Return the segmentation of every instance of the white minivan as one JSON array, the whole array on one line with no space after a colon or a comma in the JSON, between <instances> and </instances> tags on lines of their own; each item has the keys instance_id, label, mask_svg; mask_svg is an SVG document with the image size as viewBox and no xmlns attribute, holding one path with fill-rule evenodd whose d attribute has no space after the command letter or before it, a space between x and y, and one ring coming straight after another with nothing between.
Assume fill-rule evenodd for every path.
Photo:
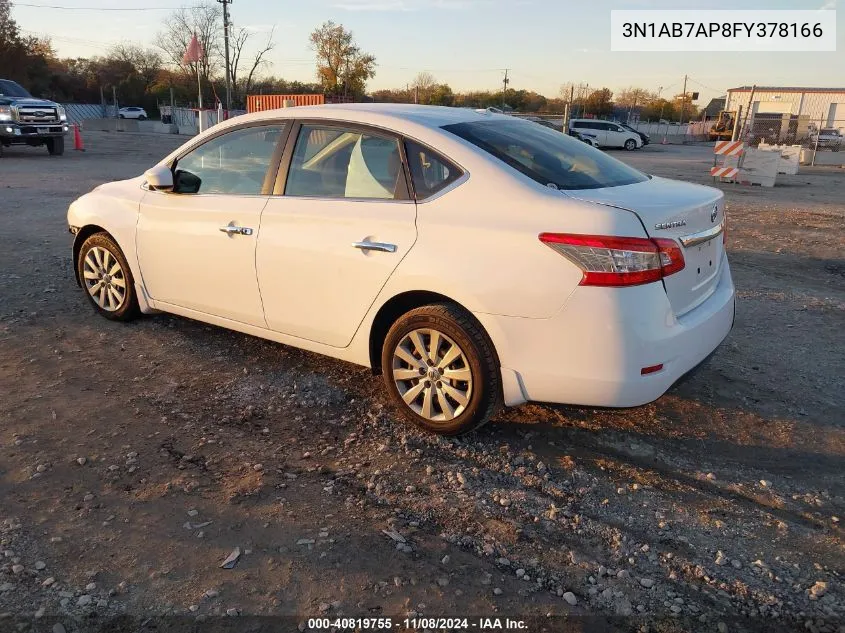
<instances>
[{"instance_id":1,"label":"white minivan","mask_svg":"<svg viewBox=\"0 0 845 633\"><path fill-rule=\"evenodd\" d=\"M623 148L630 151L642 147L642 139L637 133L626 129L616 123L591 119L571 119L569 129L594 136L599 147L614 147Z\"/></svg>"}]
</instances>

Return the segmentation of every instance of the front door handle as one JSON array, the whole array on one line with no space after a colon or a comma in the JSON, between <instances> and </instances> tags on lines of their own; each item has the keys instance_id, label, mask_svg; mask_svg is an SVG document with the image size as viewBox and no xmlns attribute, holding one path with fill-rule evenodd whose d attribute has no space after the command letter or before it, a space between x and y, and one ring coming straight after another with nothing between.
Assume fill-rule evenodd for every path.
<instances>
[{"instance_id":1,"label":"front door handle","mask_svg":"<svg viewBox=\"0 0 845 633\"><path fill-rule=\"evenodd\" d=\"M250 236L253 232L252 228L235 226L231 225L226 225L228 226L220 227L220 231L225 233L228 235L241 235Z\"/></svg>"},{"instance_id":2,"label":"front door handle","mask_svg":"<svg viewBox=\"0 0 845 633\"><path fill-rule=\"evenodd\" d=\"M355 248L365 251L369 251L371 250L392 253L396 252L397 248L395 244L365 241L355 242L351 245Z\"/></svg>"}]
</instances>

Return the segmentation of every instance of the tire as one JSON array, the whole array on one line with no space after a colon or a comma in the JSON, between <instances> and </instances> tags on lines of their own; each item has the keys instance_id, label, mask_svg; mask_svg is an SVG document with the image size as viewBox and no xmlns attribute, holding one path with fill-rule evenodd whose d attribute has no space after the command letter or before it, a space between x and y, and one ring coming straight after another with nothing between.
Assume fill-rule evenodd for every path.
<instances>
[{"instance_id":1,"label":"tire","mask_svg":"<svg viewBox=\"0 0 845 633\"><path fill-rule=\"evenodd\" d=\"M45 143L49 154L55 156L60 156L64 154L64 136L60 137L55 137L46 139Z\"/></svg>"},{"instance_id":2,"label":"tire","mask_svg":"<svg viewBox=\"0 0 845 633\"><path fill-rule=\"evenodd\" d=\"M445 302L423 306L405 313L390 327L382 348L382 367L387 391L393 401L409 421L430 432L450 436L466 433L478 428L487 422L501 409L503 400L500 368L492 342L482 328L468 312L453 303ZM432 341L437 341L433 355L448 363L441 366L431 362ZM425 374L416 377L416 372L428 370ZM456 378L448 378L447 372L454 374ZM409 404L404 398L413 397Z\"/></svg>"},{"instance_id":3,"label":"tire","mask_svg":"<svg viewBox=\"0 0 845 633\"><path fill-rule=\"evenodd\" d=\"M88 237L81 246L76 264L79 279L87 297L96 312L108 319L118 321L129 321L138 316L140 312L131 270L120 248L110 236L105 233L97 233ZM109 285L103 288L101 281L104 277ZM114 269L119 265L119 271Z\"/></svg>"},{"instance_id":4,"label":"tire","mask_svg":"<svg viewBox=\"0 0 845 633\"><path fill-rule=\"evenodd\" d=\"M139 122L140 121L145 121L146 119L146 117L142 115L138 117Z\"/></svg>"},{"instance_id":5,"label":"tire","mask_svg":"<svg viewBox=\"0 0 845 633\"><path fill-rule=\"evenodd\" d=\"M625 150L630 151L637 149L637 144L635 140L633 139L629 139L625 141L624 148Z\"/></svg>"},{"instance_id":6,"label":"tire","mask_svg":"<svg viewBox=\"0 0 845 633\"><path fill-rule=\"evenodd\" d=\"M119 114L119 119L124 119L126 118L123 114Z\"/></svg>"}]
</instances>

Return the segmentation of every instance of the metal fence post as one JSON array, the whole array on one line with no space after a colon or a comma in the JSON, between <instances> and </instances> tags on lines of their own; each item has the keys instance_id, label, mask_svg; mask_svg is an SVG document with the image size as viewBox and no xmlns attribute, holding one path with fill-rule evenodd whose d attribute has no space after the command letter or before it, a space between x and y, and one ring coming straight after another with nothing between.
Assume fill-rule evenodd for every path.
<instances>
[{"instance_id":1,"label":"metal fence post","mask_svg":"<svg viewBox=\"0 0 845 633\"><path fill-rule=\"evenodd\" d=\"M819 126L816 132L816 139L811 166L814 166L820 138L824 120L822 115L819 121Z\"/></svg>"}]
</instances>

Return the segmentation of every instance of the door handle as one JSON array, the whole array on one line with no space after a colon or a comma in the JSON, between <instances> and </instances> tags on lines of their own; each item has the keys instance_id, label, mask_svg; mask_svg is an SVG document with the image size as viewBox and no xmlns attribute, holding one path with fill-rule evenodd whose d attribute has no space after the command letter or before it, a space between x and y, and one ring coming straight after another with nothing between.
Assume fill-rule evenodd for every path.
<instances>
[{"instance_id":1,"label":"door handle","mask_svg":"<svg viewBox=\"0 0 845 633\"><path fill-rule=\"evenodd\" d=\"M220 227L220 231L225 233L228 235L241 235L248 236L252 235L253 231L252 228L235 226L231 225L226 225L228 226Z\"/></svg>"},{"instance_id":2,"label":"door handle","mask_svg":"<svg viewBox=\"0 0 845 633\"><path fill-rule=\"evenodd\" d=\"M363 241L359 242L354 242L352 246L363 251L369 251L371 250L392 253L396 252L397 248L395 244L384 243L376 242Z\"/></svg>"}]
</instances>

